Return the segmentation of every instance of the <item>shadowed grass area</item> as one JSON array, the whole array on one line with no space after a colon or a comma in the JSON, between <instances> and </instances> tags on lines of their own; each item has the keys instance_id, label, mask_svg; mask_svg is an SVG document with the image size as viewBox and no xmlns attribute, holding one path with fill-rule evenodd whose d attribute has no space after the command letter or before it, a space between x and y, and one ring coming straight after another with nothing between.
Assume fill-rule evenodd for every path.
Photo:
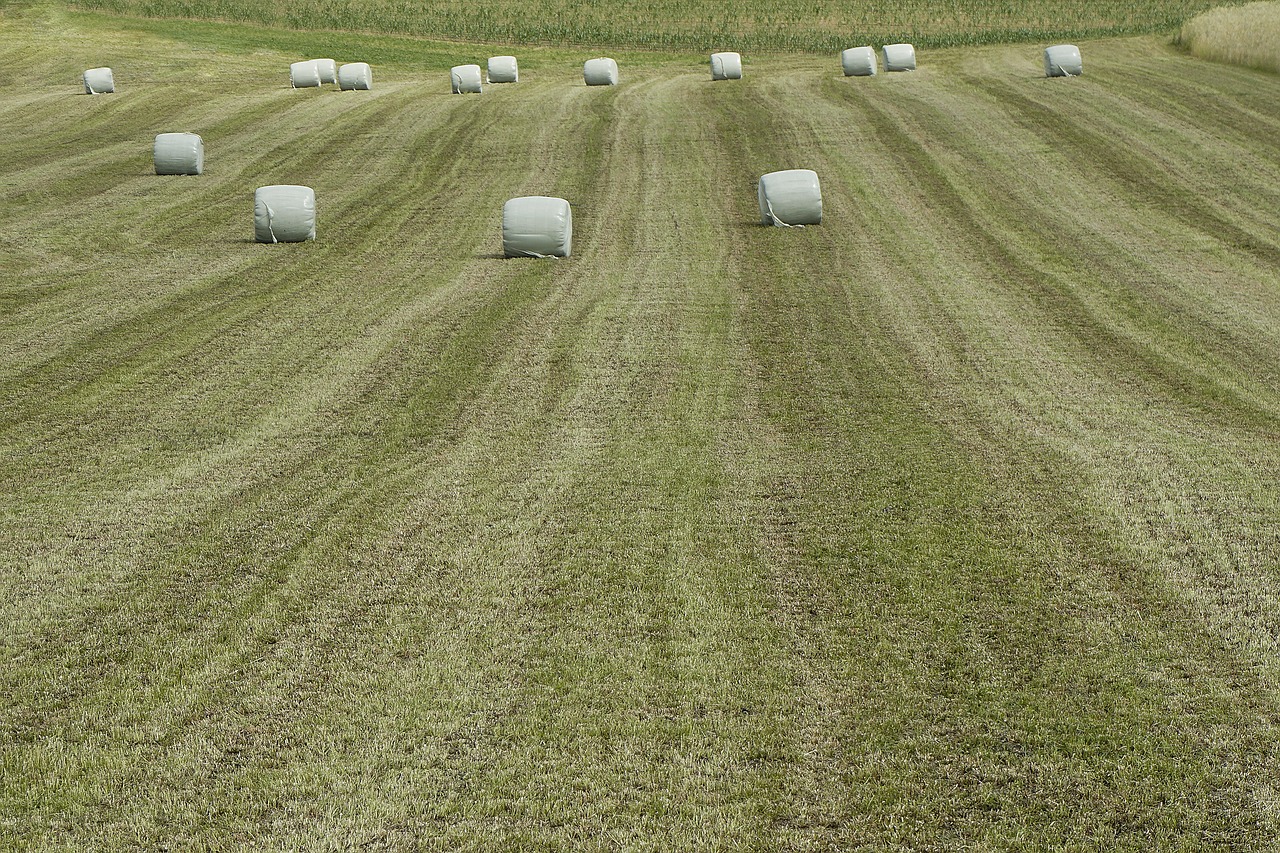
<instances>
[{"instance_id":1,"label":"shadowed grass area","mask_svg":"<svg viewBox=\"0 0 1280 853\"><path fill-rule=\"evenodd\" d=\"M1044 80L1036 45L929 51L917 72L847 80L831 58L761 58L740 81L713 84L699 55L624 64L621 87L585 88L574 51L528 48L530 78L471 97L447 94L447 45L285 31L115 19L48 9L15 16L0 62L27 75L0 90L0 155L0 660L0 846L31 849L248 848L525 849L1265 849L1277 835L1277 486L1280 368L1277 77L1194 61L1155 38L1086 41L1087 77ZM529 193L562 196L574 205L574 258L546 262L499 259L501 203ZM253 188L295 182L316 188L319 240L302 246L251 244ZM754 183L764 171L813 167L824 184L825 223L800 230L759 226ZM289 58L382 56L369 93L287 89ZM206 175L159 179L148 158L155 132L202 133ZM116 68L116 95L80 96L78 71L102 63Z\"/></svg>"}]
</instances>

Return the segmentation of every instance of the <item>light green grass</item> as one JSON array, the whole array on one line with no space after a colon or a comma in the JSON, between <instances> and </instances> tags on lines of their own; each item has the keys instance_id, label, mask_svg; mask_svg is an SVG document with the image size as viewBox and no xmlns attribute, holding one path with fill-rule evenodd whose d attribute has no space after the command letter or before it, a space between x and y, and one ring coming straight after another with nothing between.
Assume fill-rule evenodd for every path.
<instances>
[{"instance_id":1,"label":"light green grass","mask_svg":"<svg viewBox=\"0 0 1280 853\"><path fill-rule=\"evenodd\" d=\"M1240 6L1214 8L1193 18L1181 28L1178 41L1197 57L1276 72L1280 72L1280 2L1256 2Z\"/></svg>"},{"instance_id":2,"label":"light green grass","mask_svg":"<svg viewBox=\"0 0 1280 853\"><path fill-rule=\"evenodd\" d=\"M156 29L47 10L7 19L0 123L26 130L0 137L0 745L0 848L36 849L1183 850L1267 849L1277 838L1277 425L1280 421L1280 248L1275 226L1280 84L1274 76L1193 61L1154 38L1085 42L1087 77L1044 80L1037 45L929 52L917 73L845 80L830 58L760 59L740 82L712 84L700 60L624 65L622 87L586 89L572 51L527 49L529 79L476 97L448 95L448 47L371 37L340 59L386 56L370 93L288 90L287 62L316 48L315 35L210 27L181 42ZM536 192L574 203L575 257L547 263L498 259L501 202ZM252 189L266 183L307 183L318 191L319 241L298 247L251 244ZM782 167L816 168L823 182L826 222L800 231L758 227L754 180ZM208 148L206 176L160 179L149 172L152 136L168 129L201 132ZM117 95L79 96L78 71L102 63L116 68Z\"/></svg>"}]
</instances>

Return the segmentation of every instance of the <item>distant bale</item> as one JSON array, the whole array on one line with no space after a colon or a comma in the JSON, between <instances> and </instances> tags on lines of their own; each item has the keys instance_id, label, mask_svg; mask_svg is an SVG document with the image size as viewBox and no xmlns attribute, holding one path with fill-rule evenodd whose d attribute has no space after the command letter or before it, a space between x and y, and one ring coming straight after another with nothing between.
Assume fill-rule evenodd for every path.
<instances>
[{"instance_id":1,"label":"distant bale","mask_svg":"<svg viewBox=\"0 0 1280 853\"><path fill-rule=\"evenodd\" d=\"M338 70L337 79L340 90L370 90L372 85L372 74L370 64L363 62L343 64Z\"/></svg>"},{"instance_id":2,"label":"distant bale","mask_svg":"<svg viewBox=\"0 0 1280 853\"><path fill-rule=\"evenodd\" d=\"M1045 50L1043 58L1046 77L1072 77L1081 76L1083 72L1081 55L1078 46L1067 44L1051 46Z\"/></svg>"},{"instance_id":3,"label":"distant bale","mask_svg":"<svg viewBox=\"0 0 1280 853\"><path fill-rule=\"evenodd\" d=\"M875 76L877 72L877 61L875 49L870 46L863 46L846 49L842 52L841 57L842 68L845 76Z\"/></svg>"},{"instance_id":4,"label":"distant bale","mask_svg":"<svg viewBox=\"0 0 1280 853\"><path fill-rule=\"evenodd\" d=\"M617 85L619 81L618 65L614 59L603 57L586 61L583 68L584 80L587 86L612 85Z\"/></svg>"},{"instance_id":5,"label":"distant bale","mask_svg":"<svg viewBox=\"0 0 1280 853\"><path fill-rule=\"evenodd\" d=\"M742 61L739 52L719 52L712 54L710 58L712 81L741 79L743 75Z\"/></svg>"},{"instance_id":6,"label":"distant bale","mask_svg":"<svg viewBox=\"0 0 1280 853\"><path fill-rule=\"evenodd\" d=\"M204 154L203 140L198 134L181 132L159 133L155 138L153 149L154 168L157 175L199 175L203 174Z\"/></svg>"},{"instance_id":7,"label":"distant bale","mask_svg":"<svg viewBox=\"0 0 1280 853\"><path fill-rule=\"evenodd\" d=\"M307 60L291 63L290 68L290 83L293 88L308 88L321 86L320 70L315 60Z\"/></svg>"},{"instance_id":8,"label":"distant bale","mask_svg":"<svg viewBox=\"0 0 1280 853\"><path fill-rule=\"evenodd\" d=\"M273 185L258 188L255 193L254 220L256 241L266 243L302 242L316 239L316 211L314 190L310 187L294 185Z\"/></svg>"},{"instance_id":9,"label":"distant bale","mask_svg":"<svg viewBox=\"0 0 1280 853\"><path fill-rule=\"evenodd\" d=\"M85 94L92 94L113 93L115 89L112 69L108 67L100 67L83 71L83 85Z\"/></svg>"},{"instance_id":10,"label":"distant bale","mask_svg":"<svg viewBox=\"0 0 1280 853\"><path fill-rule=\"evenodd\" d=\"M779 226L799 226L820 224L822 220L822 196L818 176L814 171L806 169L792 169L769 173L761 177L758 184L758 200L763 224Z\"/></svg>"},{"instance_id":11,"label":"distant bale","mask_svg":"<svg viewBox=\"0 0 1280 853\"><path fill-rule=\"evenodd\" d=\"M503 247L505 257L567 257L571 255L572 239L572 216L570 204L562 198L539 196L514 198L504 203L502 221Z\"/></svg>"},{"instance_id":12,"label":"distant bale","mask_svg":"<svg viewBox=\"0 0 1280 853\"><path fill-rule=\"evenodd\" d=\"M451 70L451 89L454 94L469 93L482 93L482 73L479 64L455 65Z\"/></svg>"},{"instance_id":13,"label":"distant bale","mask_svg":"<svg viewBox=\"0 0 1280 853\"><path fill-rule=\"evenodd\" d=\"M883 64L886 72L912 71L916 69L916 59L914 47L910 44L892 44L883 46L882 51Z\"/></svg>"},{"instance_id":14,"label":"distant bale","mask_svg":"<svg viewBox=\"0 0 1280 853\"><path fill-rule=\"evenodd\" d=\"M337 78L338 68L335 60L326 58L311 60L315 63L321 84L333 84L337 83Z\"/></svg>"},{"instance_id":15,"label":"distant bale","mask_svg":"<svg viewBox=\"0 0 1280 853\"><path fill-rule=\"evenodd\" d=\"M496 56L488 58L487 67L488 82L492 84L497 83L516 83L519 79L518 64L515 56Z\"/></svg>"}]
</instances>

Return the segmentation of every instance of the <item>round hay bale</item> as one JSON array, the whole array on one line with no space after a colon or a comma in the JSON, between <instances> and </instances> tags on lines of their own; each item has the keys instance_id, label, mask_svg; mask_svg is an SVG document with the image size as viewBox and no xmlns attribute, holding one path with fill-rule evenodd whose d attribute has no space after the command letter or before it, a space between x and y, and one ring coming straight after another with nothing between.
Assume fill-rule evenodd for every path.
<instances>
[{"instance_id":1,"label":"round hay bale","mask_svg":"<svg viewBox=\"0 0 1280 853\"><path fill-rule=\"evenodd\" d=\"M1044 64L1046 77L1069 77L1082 76L1083 72L1081 55L1078 47L1070 44L1062 44L1049 47L1044 52Z\"/></svg>"},{"instance_id":2,"label":"round hay bale","mask_svg":"<svg viewBox=\"0 0 1280 853\"><path fill-rule=\"evenodd\" d=\"M154 168L157 175L199 175L203 173L204 155L203 139L197 134L180 132L159 133L155 138L153 149Z\"/></svg>"},{"instance_id":3,"label":"round hay bale","mask_svg":"<svg viewBox=\"0 0 1280 853\"><path fill-rule=\"evenodd\" d=\"M562 198L539 196L513 198L504 204L502 219L503 249L505 257L567 257L571 255L572 239L572 216L570 204Z\"/></svg>"},{"instance_id":4,"label":"round hay bale","mask_svg":"<svg viewBox=\"0 0 1280 853\"><path fill-rule=\"evenodd\" d=\"M886 72L912 71L916 69L916 59L914 47L910 44L883 45L882 52L883 65Z\"/></svg>"},{"instance_id":5,"label":"round hay bale","mask_svg":"<svg viewBox=\"0 0 1280 853\"><path fill-rule=\"evenodd\" d=\"M343 64L338 70L338 84L341 90L370 90L372 85L372 76L370 64L362 62Z\"/></svg>"},{"instance_id":6,"label":"round hay bale","mask_svg":"<svg viewBox=\"0 0 1280 853\"><path fill-rule=\"evenodd\" d=\"M585 61L583 68L584 80L587 86L612 85L617 85L619 81L618 65L613 58L602 57Z\"/></svg>"},{"instance_id":7,"label":"round hay bale","mask_svg":"<svg viewBox=\"0 0 1280 853\"><path fill-rule=\"evenodd\" d=\"M488 58L487 65L488 83L515 83L519 81L518 64L515 56L496 56Z\"/></svg>"},{"instance_id":8,"label":"round hay bale","mask_svg":"<svg viewBox=\"0 0 1280 853\"><path fill-rule=\"evenodd\" d=\"M320 87L321 83L319 67L313 59L291 63L290 68L290 83L293 88L301 88Z\"/></svg>"},{"instance_id":9,"label":"round hay bale","mask_svg":"<svg viewBox=\"0 0 1280 853\"><path fill-rule=\"evenodd\" d=\"M82 79L85 94L113 93L115 89L112 69L108 67L102 67L85 70Z\"/></svg>"},{"instance_id":10,"label":"round hay bale","mask_svg":"<svg viewBox=\"0 0 1280 853\"><path fill-rule=\"evenodd\" d=\"M742 63L740 54L736 52L720 52L712 54L710 58L712 81L741 79L743 75Z\"/></svg>"},{"instance_id":11,"label":"round hay bale","mask_svg":"<svg viewBox=\"0 0 1280 853\"><path fill-rule=\"evenodd\" d=\"M316 63L319 78L321 84L336 84L338 69L337 64L334 59L323 58L311 60Z\"/></svg>"},{"instance_id":12,"label":"round hay bale","mask_svg":"<svg viewBox=\"0 0 1280 853\"><path fill-rule=\"evenodd\" d=\"M316 239L316 211L314 190L310 187L294 185L272 185L258 188L255 192L254 211L255 241L265 243L302 242Z\"/></svg>"},{"instance_id":13,"label":"round hay bale","mask_svg":"<svg viewBox=\"0 0 1280 853\"><path fill-rule=\"evenodd\" d=\"M456 94L467 93L482 93L482 73L479 64L453 66L450 73L452 92Z\"/></svg>"},{"instance_id":14,"label":"round hay bale","mask_svg":"<svg viewBox=\"0 0 1280 853\"><path fill-rule=\"evenodd\" d=\"M758 200L763 224L779 226L800 226L822 223L822 198L819 180L815 171L806 169L792 169L769 173L761 177L758 184Z\"/></svg>"},{"instance_id":15,"label":"round hay bale","mask_svg":"<svg viewBox=\"0 0 1280 853\"><path fill-rule=\"evenodd\" d=\"M870 46L863 46L846 49L842 51L841 58L843 72L845 76L875 76L877 72L877 60L875 50Z\"/></svg>"}]
</instances>

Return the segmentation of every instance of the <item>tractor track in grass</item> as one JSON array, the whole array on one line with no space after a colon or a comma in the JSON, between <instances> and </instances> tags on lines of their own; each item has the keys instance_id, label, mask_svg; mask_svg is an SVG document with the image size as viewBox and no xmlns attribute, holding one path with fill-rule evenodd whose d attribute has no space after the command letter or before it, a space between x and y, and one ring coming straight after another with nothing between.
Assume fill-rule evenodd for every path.
<instances>
[{"instance_id":1,"label":"tractor track in grass","mask_svg":"<svg viewBox=\"0 0 1280 853\"><path fill-rule=\"evenodd\" d=\"M1244 849L1275 837L1276 719L1274 510L1277 317L1273 200L1274 79L1231 71L1220 79L1150 39L1086 44L1088 79L1036 80L1016 47L933 54L917 74L845 81L827 59L766 58L726 84L673 62L625 68L620 88L584 88L572 62L478 97L444 95L443 75L400 67L370 94L292 92L249 84L191 107L174 68L204 74L215 61L154 38L131 55L143 96L61 107L0 90L0 115L22 115L52 141L0 140L0 225L18 238L0 254L0 518L1 675L0 841L37 848L150 846L830 849L1040 845ZM498 258L501 202L520 194L563 195L575 206L575 257L546 263ZM319 192L319 242L303 246L250 245L248 200L255 185L306 182ZM759 227L753 183L766 170L814 167L824 183L826 223L801 230ZM145 174L151 135L172 114L207 134L209 174L168 182ZM103 151L78 150L77 113L96 116ZM1218 180L1233 192L1191 209L1193 192ZM274 81L278 58L254 57L253 68Z\"/></svg>"}]
</instances>

